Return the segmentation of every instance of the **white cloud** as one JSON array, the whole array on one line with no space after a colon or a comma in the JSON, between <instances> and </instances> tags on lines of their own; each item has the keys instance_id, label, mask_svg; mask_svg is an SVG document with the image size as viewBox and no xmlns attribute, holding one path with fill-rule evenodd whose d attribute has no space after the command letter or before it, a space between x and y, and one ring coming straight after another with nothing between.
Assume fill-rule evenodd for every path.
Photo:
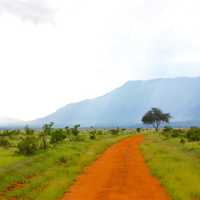
<instances>
[{"instance_id":1,"label":"white cloud","mask_svg":"<svg viewBox=\"0 0 200 200\"><path fill-rule=\"evenodd\" d=\"M0 13L4 13L5 12L10 14L15 15L19 17L24 20L29 20L37 24L43 22L48 22L52 21L53 16L53 10L50 8L45 0L0 0Z\"/></svg>"}]
</instances>

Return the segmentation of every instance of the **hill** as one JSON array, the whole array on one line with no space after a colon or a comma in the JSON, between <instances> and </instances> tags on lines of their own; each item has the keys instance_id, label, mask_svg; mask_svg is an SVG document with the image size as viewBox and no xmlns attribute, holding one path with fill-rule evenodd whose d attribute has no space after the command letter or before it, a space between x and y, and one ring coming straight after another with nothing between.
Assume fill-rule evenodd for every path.
<instances>
[{"instance_id":1,"label":"hill","mask_svg":"<svg viewBox=\"0 0 200 200\"><path fill-rule=\"evenodd\" d=\"M101 127L126 126L133 126L139 123L144 113L152 107L159 107L165 112L171 113L173 117L173 123L178 126L186 126L187 124L192 125L198 125L200 118L200 77L192 78L180 77L182 78L161 79L134 81L129 81L122 86L103 96L98 97L94 99L85 100L77 103L69 104L59 109L55 112L46 117L35 120L31 124L35 126L40 126L45 123L53 121L59 126L63 126L77 124L81 124L82 127L88 127L92 126Z\"/></svg>"}]
</instances>

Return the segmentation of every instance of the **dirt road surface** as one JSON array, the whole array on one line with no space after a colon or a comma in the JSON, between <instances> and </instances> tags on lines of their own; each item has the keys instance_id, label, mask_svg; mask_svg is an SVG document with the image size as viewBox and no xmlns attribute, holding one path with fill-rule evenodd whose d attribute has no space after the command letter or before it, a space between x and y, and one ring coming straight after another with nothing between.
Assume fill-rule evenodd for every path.
<instances>
[{"instance_id":1,"label":"dirt road surface","mask_svg":"<svg viewBox=\"0 0 200 200\"><path fill-rule=\"evenodd\" d=\"M142 136L136 136L124 140L116 144L111 147L106 151L89 167L85 171L77 180L68 193L67 192L62 200L170 200L169 196L161 186L158 180L151 175L149 170L145 163L142 155L139 148L140 143L143 141L144 137Z\"/></svg>"}]
</instances>

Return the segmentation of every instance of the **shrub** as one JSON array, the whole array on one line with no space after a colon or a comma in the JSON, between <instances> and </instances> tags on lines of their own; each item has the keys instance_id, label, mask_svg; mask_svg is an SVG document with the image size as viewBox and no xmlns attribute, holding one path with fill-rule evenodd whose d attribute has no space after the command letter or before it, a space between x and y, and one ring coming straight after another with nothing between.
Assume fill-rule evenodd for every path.
<instances>
[{"instance_id":1,"label":"shrub","mask_svg":"<svg viewBox=\"0 0 200 200\"><path fill-rule=\"evenodd\" d=\"M167 138L171 137L175 138L179 137L183 137L184 135L184 131L180 129L174 129L171 127L165 127L162 132L162 136L163 135Z\"/></svg>"},{"instance_id":2,"label":"shrub","mask_svg":"<svg viewBox=\"0 0 200 200\"><path fill-rule=\"evenodd\" d=\"M25 138L21 138L23 139L18 143L17 147L18 149L18 153L25 155L29 155L34 154L37 150L38 149L37 146L38 146L37 143L37 139L33 136L26 136Z\"/></svg>"},{"instance_id":3,"label":"shrub","mask_svg":"<svg viewBox=\"0 0 200 200\"><path fill-rule=\"evenodd\" d=\"M65 135L63 130L61 129L56 129L51 133L51 137L50 142L51 144L55 144L60 142L64 140L66 137L66 135Z\"/></svg>"},{"instance_id":4,"label":"shrub","mask_svg":"<svg viewBox=\"0 0 200 200\"><path fill-rule=\"evenodd\" d=\"M163 132L170 132L174 129L170 126L165 126L163 130Z\"/></svg>"},{"instance_id":5,"label":"shrub","mask_svg":"<svg viewBox=\"0 0 200 200\"><path fill-rule=\"evenodd\" d=\"M64 133L65 131L66 138L70 138L71 132L71 131L67 125L64 129Z\"/></svg>"},{"instance_id":6,"label":"shrub","mask_svg":"<svg viewBox=\"0 0 200 200\"><path fill-rule=\"evenodd\" d=\"M116 129L111 129L109 132L113 135L118 135L120 131L120 129L118 128Z\"/></svg>"},{"instance_id":7,"label":"shrub","mask_svg":"<svg viewBox=\"0 0 200 200\"><path fill-rule=\"evenodd\" d=\"M97 139L96 138L96 130L93 130L89 132L89 136L91 140Z\"/></svg>"},{"instance_id":8,"label":"shrub","mask_svg":"<svg viewBox=\"0 0 200 200\"><path fill-rule=\"evenodd\" d=\"M200 129L198 128L197 128L193 127L195 128L190 128L187 133L186 136L189 142L190 141L200 141Z\"/></svg>"},{"instance_id":9,"label":"shrub","mask_svg":"<svg viewBox=\"0 0 200 200\"><path fill-rule=\"evenodd\" d=\"M136 128L136 130L139 134L141 132L141 128Z\"/></svg>"},{"instance_id":10,"label":"shrub","mask_svg":"<svg viewBox=\"0 0 200 200\"><path fill-rule=\"evenodd\" d=\"M79 135L79 130L77 129L81 126L79 125L75 125L71 130L72 135L77 136Z\"/></svg>"},{"instance_id":11,"label":"shrub","mask_svg":"<svg viewBox=\"0 0 200 200\"><path fill-rule=\"evenodd\" d=\"M49 122L51 123L44 124L42 128L42 131L39 136L41 140L41 143L40 148L45 149L49 148L48 147L48 142L49 134L50 136L54 129L54 127L53 129L54 124L53 122Z\"/></svg>"},{"instance_id":12,"label":"shrub","mask_svg":"<svg viewBox=\"0 0 200 200\"><path fill-rule=\"evenodd\" d=\"M172 137L179 137L180 135L180 131L176 129L174 129L171 134Z\"/></svg>"},{"instance_id":13,"label":"shrub","mask_svg":"<svg viewBox=\"0 0 200 200\"><path fill-rule=\"evenodd\" d=\"M30 128L28 127L30 126L25 126L24 130L26 135L33 135L34 134L34 130Z\"/></svg>"},{"instance_id":14,"label":"shrub","mask_svg":"<svg viewBox=\"0 0 200 200\"><path fill-rule=\"evenodd\" d=\"M2 147L6 147L6 148L10 146L10 144L9 140L3 137L0 137L0 146Z\"/></svg>"},{"instance_id":15,"label":"shrub","mask_svg":"<svg viewBox=\"0 0 200 200\"><path fill-rule=\"evenodd\" d=\"M186 142L186 140L185 139L181 138L180 142L181 144L185 144Z\"/></svg>"}]
</instances>

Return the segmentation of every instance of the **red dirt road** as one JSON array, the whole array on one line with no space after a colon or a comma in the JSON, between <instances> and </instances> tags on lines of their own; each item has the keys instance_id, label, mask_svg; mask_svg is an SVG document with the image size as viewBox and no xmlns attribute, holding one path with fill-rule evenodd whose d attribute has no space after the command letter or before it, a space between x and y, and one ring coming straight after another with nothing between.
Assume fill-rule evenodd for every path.
<instances>
[{"instance_id":1,"label":"red dirt road","mask_svg":"<svg viewBox=\"0 0 200 200\"><path fill-rule=\"evenodd\" d=\"M70 192L65 194L64 198L61 200L168 200L170 199L164 189L160 185L157 179L151 176L149 170L146 165L143 157L139 149L139 144L143 141L144 137L142 136L136 136L124 140L116 144L111 147L104 153L100 156L98 160L91 165L88 169L86 169L85 173L79 177L76 183L71 187Z\"/></svg>"}]
</instances>

